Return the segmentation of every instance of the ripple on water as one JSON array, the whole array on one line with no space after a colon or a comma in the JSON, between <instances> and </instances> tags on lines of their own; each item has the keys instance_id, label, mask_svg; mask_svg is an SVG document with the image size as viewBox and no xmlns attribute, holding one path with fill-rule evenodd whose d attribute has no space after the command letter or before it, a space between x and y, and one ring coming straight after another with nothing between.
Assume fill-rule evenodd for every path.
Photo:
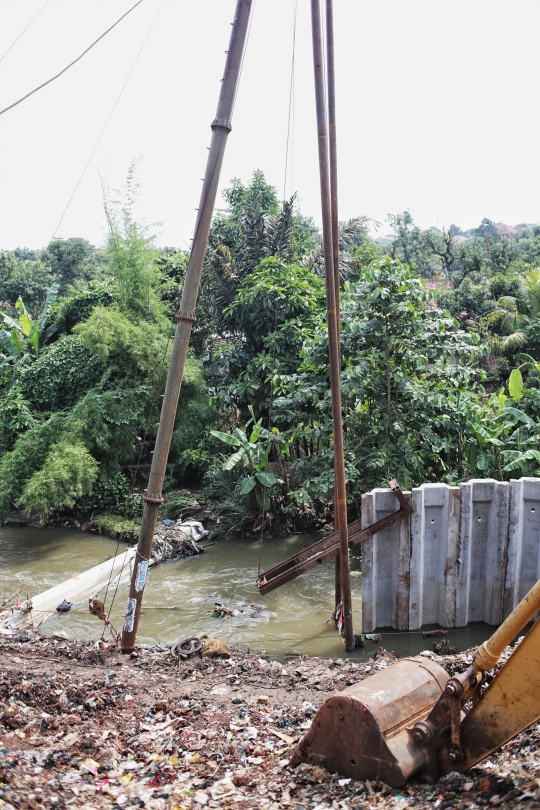
<instances>
[{"instance_id":1,"label":"ripple on water","mask_svg":"<svg viewBox=\"0 0 540 810\"><path fill-rule=\"evenodd\" d=\"M261 542L231 539L214 544L200 557L161 565L150 569L139 630L138 641L148 643L170 643L186 637L205 633L246 649L278 656L293 653L338 657L344 654L343 646L331 623L326 624L333 610L334 570L332 563L327 563L265 596L259 594L256 585ZM36 594L113 556L117 544L107 538L70 529L5 528L0 529L0 563L4 575L0 591L0 600L20 589L22 594ZM64 633L83 640L100 638L102 625L81 602L68 613L52 617L41 628L44 633ZM320 534L264 540L261 565L265 569L290 556L320 538ZM416 654L421 650L432 646L432 640L423 640L421 635L383 635L382 645L400 654ZM128 593L128 582L120 584L117 593L111 587L107 600L107 609L115 595L111 617L115 627L120 629ZM479 642L488 636L488 629L481 624L452 635L452 643L463 649ZM354 555L351 560L354 617L359 630L361 620L361 582L359 557ZM227 619L211 616L215 601L240 610L243 604L255 603L265 607L256 616L246 612ZM351 654L363 658L371 656L378 645L366 641L366 647Z\"/></svg>"}]
</instances>

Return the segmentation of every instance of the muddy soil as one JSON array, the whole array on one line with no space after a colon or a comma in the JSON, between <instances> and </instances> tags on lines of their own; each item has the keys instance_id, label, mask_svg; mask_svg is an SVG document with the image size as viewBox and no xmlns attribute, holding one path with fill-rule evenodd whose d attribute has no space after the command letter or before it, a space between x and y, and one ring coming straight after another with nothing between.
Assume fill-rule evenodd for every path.
<instances>
[{"instance_id":1,"label":"muddy soil","mask_svg":"<svg viewBox=\"0 0 540 810\"><path fill-rule=\"evenodd\" d=\"M235 651L230 658L176 660L167 646L139 649L131 656L63 639L26 633L16 638L0 638L0 808L194 808L268 808L355 810L362 808L434 807L445 810L503 804L506 808L540 806L540 724L532 727L464 776L453 774L430 786L413 780L403 789L393 789L379 782L357 782L306 764L292 770L287 762L295 744L306 731L317 708L333 693L395 662L393 656L380 649L369 662L350 663L343 659L297 658L291 661L277 661ZM467 668L472 651L455 655L429 654L451 674Z\"/></svg>"}]
</instances>

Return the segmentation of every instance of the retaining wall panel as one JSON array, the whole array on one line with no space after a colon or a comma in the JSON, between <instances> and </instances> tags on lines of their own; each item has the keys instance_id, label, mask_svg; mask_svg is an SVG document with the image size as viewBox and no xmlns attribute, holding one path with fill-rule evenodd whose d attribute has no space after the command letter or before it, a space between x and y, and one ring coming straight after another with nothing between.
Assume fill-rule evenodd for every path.
<instances>
[{"instance_id":1,"label":"retaining wall panel","mask_svg":"<svg viewBox=\"0 0 540 810\"><path fill-rule=\"evenodd\" d=\"M370 580L366 588L362 587L362 632L372 632L376 628L391 627L395 629L406 629L408 622L408 610L403 611L403 604L408 605L408 555L409 535L408 526L402 528L398 521L362 544L362 578L364 583L367 571ZM365 527L396 511L400 506L390 489L376 489L362 497L362 526Z\"/></svg>"},{"instance_id":2,"label":"retaining wall panel","mask_svg":"<svg viewBox=\"0 0 540 810\"><path fill-rule=\"evenodd\" d=\"M473 621L482 621L492 625L499 625L540 577L540 479L523 478L509 483L486 479L474 479L457 487L450 487L444 484L427 484L413 490L410 496L414 511L410 518L396 523L363 544L363 632L370 632L379 627L416 630L427 624L438 624L445 627L462 627ZM377 489L362 498L362 523L364 527L396 510L396 503L391 491Z\"/></svg>"},{"instance_id":3,"label":"retaining wall panel","mask_svg":"<svg viewBox=\"0 0 540 810\"><path fill-rule=\"evenodd\" d=\"M510 481L510 505L504 611L505 617L509 614L540 577L540 479L523 478Z\"/></svg>"}]
</instances>

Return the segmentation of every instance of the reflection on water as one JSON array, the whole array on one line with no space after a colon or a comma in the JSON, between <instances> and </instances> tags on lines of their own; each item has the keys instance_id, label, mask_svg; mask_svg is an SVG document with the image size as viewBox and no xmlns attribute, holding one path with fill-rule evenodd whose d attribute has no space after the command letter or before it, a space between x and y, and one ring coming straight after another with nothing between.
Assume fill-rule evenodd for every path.
<instances>
[{"instance_id":1,"label":"reflection on water","mask_svg":"<svg viewBox=\"0 0 540 810\"><path fill-rule=\"evenodd\" d=\"M329 619L333 609L334 568L332 563L325 564L263 597L259 595L256 585L259 557L262 569L268 568L310 544L322 535L297 535L265 540L261 551L260 541L228 540L211 546L201 557L159 565L149 571L138 638L141 643L169 642L204 633L243 648L272 655L303 654L325 656L344 656L344 647ZM21 595L34 595L115 555L116 543L106 538L69 529L0 528L0 562L4 576L0 588L0 600L21 589ZM103 623L88 613L86 604L80 603L68 613L52 617L40 628L45 634L62 633L85 640L100 638ZM382 633L383 638L377 645L366 640L366 647L348 655L365 659L373 654L379 644L399 655L415 654L432 647L433 639L423 639L420 633ZM479 643L489 636L490 628L479 623L459 631L450 631L447 637L460 651ZM359 557L354 555L351 560L355 629L359 632L361 624L361 582ZM255 603L265 607L255 617L249 608L229 619L212 617L212 611L216 601L241 611L243 604ZM126 582L121 584L115 597L111 618L114 626L120 629L129 587ZM106 598L108 611L114 592L112 588Z\"/></svg>"}]
</instances>

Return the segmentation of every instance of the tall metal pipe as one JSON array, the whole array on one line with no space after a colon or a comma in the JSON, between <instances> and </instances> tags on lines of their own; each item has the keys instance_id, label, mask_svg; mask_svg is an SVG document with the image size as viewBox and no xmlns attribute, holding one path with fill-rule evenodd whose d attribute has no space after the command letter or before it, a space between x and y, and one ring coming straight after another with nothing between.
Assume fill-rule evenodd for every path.
<instances>
[{"instance_id":1,"label":"tall metal pipe","mask_svg":"<svg viewBox=\"0 0 540 810\"><path fill-rule=\"evenodd\" d=\"M340 352L340 261L339 238L338 195L337 164L337 144L336 121L335 86L334 37L333 6L333 0L326 0L326 68L329 142L331 215L335 298L337 315L336 320L338 351ZM335 561L335 602L336 606L342 601L341 572L341 554L337 554ZM339 516L336 510L335 517L335 528L339 531Z\"/></svg>"},{"instance_id":2,"label":"tall metal pipe","mask_svg":"<svg viewBox=\"0 0 540 810\"><path fill-rule=\"evenodd\" d=\"M143 496L145 503L122 635L121 647L124 652L132 650L135 644L147 573L159 508L162 501L162 491L191 331L195 318L195 310L223 158L228 135L231 130L231 120L247 35L252 0L237 0L235 14L216 115L211 125L212 136L190 257L185 279L180 307L176 315L177 325L147 490Z\"/></svg>"},{"instance_id":3,"label":"tall metal pipe","mask_svg":"<svg viewBox=\"0 0 540 810\"><path fill-rule=\"evenodd\" d=\"M339 526L341 589L344 624L345 644L348 651L353 650L355 642L353 630L348 538L345 476L340 377L341 369L338 337L339 299L336 303L336 280L334 266L334 247L333 243L327 122L327 114L325 100L324 68L321 23L320 0L311 0L312 32L319 157L319 164L325 267L327 312L334 440L334 459L335 489L334 508Z\"/></svg>"}]
</instances>

